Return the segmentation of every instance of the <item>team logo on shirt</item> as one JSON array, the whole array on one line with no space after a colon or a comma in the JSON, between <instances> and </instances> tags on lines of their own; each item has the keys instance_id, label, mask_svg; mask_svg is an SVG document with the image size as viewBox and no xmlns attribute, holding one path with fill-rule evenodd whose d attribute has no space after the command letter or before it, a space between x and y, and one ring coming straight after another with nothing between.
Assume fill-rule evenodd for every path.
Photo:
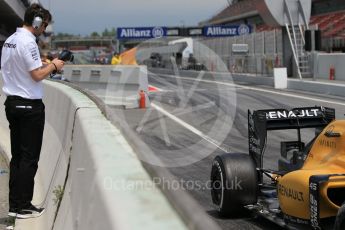
<instances>
[{"instance_id":1,"label":"team logo on shirt","mask_svg":"<svg viewBox=\"0 0 345 230\"><path fill-rule=\"evenodd\" d=\"M30 52L32 56L32 59L36 61L39 59L39 55L36 48L32 48L31 47Z\"/></svg>"},{"instance_id":2,"label":"team logo on shirt","mask_svg":"<svg viewBox=\"0 0 345 230\"><path fill-rule=\"evenodd\" d=\"M4 42L3 47L8 48L16 48L16 44L9 43L5 43Z\"/></svg>"}]
</instances>

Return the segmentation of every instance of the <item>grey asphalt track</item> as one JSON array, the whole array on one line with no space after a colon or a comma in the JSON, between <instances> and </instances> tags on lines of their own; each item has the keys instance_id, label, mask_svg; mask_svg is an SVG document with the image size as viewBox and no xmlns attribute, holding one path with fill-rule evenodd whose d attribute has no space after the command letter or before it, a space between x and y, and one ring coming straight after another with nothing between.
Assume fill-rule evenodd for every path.
<instances>
[{"instance_id":1,"label":"grey asphalt track","mask_svg":"<svg viewBox=\"0 0 345 230\"><path fill-rule=\"evenodd\" d=\"M276 108L290 108L319 105L337 108L336 109L338 119L344 116L345 109L343 105L330 103L323 101L327 98L323 95L311 95L307 93L297 92L279 91L262 86L252 86L245 84L245 88L241 87L243 84L236 86L231 86L231 82L226 86L212 83L208 82L199 82L193 94L189 99L188 105L186 109L191 107L196 108L200 105L215 102L215 106L198 110L189 109L189 113L177 116L187 123L192 125L204 133L210 135L214 134L211 130L215 124L215 120L226 120L224 117L230 114L219 113L219 110L224 111L235 111L233 119L233 124L223 141L219 140L221 148L233 152L248 152L247 127L247 111L249 110ZM220 217L211 202L210 192L208 188L204 189L190 189L190 193L221 226L224 229L280 229L277 226L265 220L258 218L252 218L250 214L240 217L229 219L224 219ZM179 106L178 101L182 99L178 94L178 88L183 88L187 94L196 84L196 80L191 80L184 78L178 81L170 76L154 75L150 75L149 83L164 90L152 95L151 99L155 103L159 102L160 106L174 114ZM210 155L203 159L187 166L170 168L170 171L176 176L188 182L193 181L201 181L201 184L206 184L209 179L212 159L218 154L225 152L219 149L215 149ZM265 165L268 168L277 169L277 157L280 151L280 141L297 140L296 130L289 131L275 131L268 134L268 145L266 150ZM159 149L163 148L164 139L162 134L163 130L161 125L162 119L169 124L172 119L159 117L161 118L151 120L144 132L140 134L143 140L151 145L159 155ZM175 142L168 147L170 148L175 147L185 154L189 154L185 150L187 146L200 141L200 137L186 130L181 126L175 124L168 125L169 135ZM236 101L227 101L223 104L218 104L219 98L223 98L227 95L226 92L236 90ZM313 136L313 130L306 130L302 132L305 142L309 141ZM332 101L342 103L342 98L328 98L331 103ZM218 140L214 135L209 137ZM216 78L215 81L223 81ZM161 132L157 131L161 128Z\"/></svg>"},{"instance_id":2,"label":"grey asphalt track","mask_svg":"<svg viewBox=\"0 0 345 230\"><path fill-rule=\"evenodd\" d=\"M115 107L111 108L124 119L130 128L136 132L140 137L160 159L164 166L169 168L170 172L178 178L175 184L165 184L166 189L172 189L177 186L186 190L197 200L208 214L224 229L281 229L276 225L262 218L254 217L249 213L228 219L220 217L211 201L209 181L212 161L215 156L227 152L248 152L247 125L247 111L260 109L281 108L289 109L297 107L320 105L335 108L337 118L344 118L345 108L341 98L295 91L278 90L262 85L252 85L242 82L233 83L229 78L222 78L197 74L193 77L164 75L150 73L149 78L149 84L158 88L162 91L151 92L149 96L153 106L144 110L134 109L125 110ZM268 143L265 156L264 166L273 169L277 169L277 160L280 150L280 141L297 140L296 130L288 131L275 131L268 134ZM313 130L302 131L303 141L308 142L313 136ZM165 181L155 181L160 184ZM87 84L82 86L88 88Z\"/></svg>"}]
</instances>

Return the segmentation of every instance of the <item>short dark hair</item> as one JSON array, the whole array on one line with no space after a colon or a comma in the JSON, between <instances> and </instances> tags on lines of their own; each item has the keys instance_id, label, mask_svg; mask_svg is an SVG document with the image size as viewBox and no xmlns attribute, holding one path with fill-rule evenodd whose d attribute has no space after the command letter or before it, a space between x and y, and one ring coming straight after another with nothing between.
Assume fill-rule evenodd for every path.
<instances>
[{"instance_id":1,"label":"short dark hair","mask_svg":"<svg viewBox=\"0 0 345 230\"><path fill-rule=\"evenodd\" d=\"M36 16L41 16L44 21L49 23L50 22L52 21L52 16L49 11L42 7L41 5L37 4L33 4L29 7L28 7L25 13L24 18L24 25L29 26L31 26L33 21Z\"/></svg>"}]
</instances>

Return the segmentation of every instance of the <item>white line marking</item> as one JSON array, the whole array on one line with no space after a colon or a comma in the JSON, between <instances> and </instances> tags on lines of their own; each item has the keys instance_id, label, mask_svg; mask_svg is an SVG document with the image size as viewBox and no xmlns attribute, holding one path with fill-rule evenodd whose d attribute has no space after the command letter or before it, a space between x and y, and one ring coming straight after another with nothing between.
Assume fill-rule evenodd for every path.
<instances>
[{"instance_id":1,"label":"white line marking","mask_svg":"<svg viewBox=\"0 0 345 230\"><path fill-rule=\"evenodd\" d=\"M202 132L191 125L185 122L179 118L170 113L157 105L155 103L151 103L151 106L161 113L165 115L171 119L172 120L179 124L190 131L199 136L210 143L214 145L218 148L227 153L228 151L219 145L218 141L215 140L209 137Z\"/></svg>"},{"instance_id":2,"label":"white line marking","mask_svg":"<svg viewBox=\"0 0 345 230\"><path fill-rule=\"evenodd\" d=\"M309 100L327 103L338 105L345 106L345 103L332 101L328 100L321 99L305 96L294 95L292 94L273 91L266 89L262 89L254 87L244 86L233 83L229 83L216 81L206 80L198 80L198 81L210 83L223 85L228 86L235 86L239 88L251 90L268 93L291 97L301 99ZM161 74L164 76L173 78L174 77L178 77L182 79L187 80L194 81L194 79L178 76L173 75L169 75Z\"/></svg>"},{"instance_id":3,"label":"white line marking","mask_svg":"<svg viewBox=\"0 0 345 230\"><path fill-rule=\"evenodd\" d=\"M293 95L293 94L279 92L265 89L262 89L254 87L244 86L233 83L229 83L216 81L197 79L197 81L202 82L217 84L228 86L236 87L244 89L253 90L261 92L269 93L274 94L290 97L301 99L316 101L333 104L345 106L345 103L331 101L304 96ZM196 128L170 113L157 105L151 102L151 106L157 110L182 126L187 129L194 133L223 151L227 154L228 150L220 146L219 144L220 143L215 140L209 137ZM195 79L188 78L174 75L170 75L162 74L160 75L173 78L179 77L178 78L186 80L195 81Z\"/></svg>"}]
</instances>

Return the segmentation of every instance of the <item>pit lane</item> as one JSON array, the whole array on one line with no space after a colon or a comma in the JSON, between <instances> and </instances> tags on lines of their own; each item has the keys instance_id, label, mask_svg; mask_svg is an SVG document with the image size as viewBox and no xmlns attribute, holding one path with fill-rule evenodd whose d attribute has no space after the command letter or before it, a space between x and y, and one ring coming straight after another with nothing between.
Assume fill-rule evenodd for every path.
<instances>
[{"instance_id":1,"label":"pit lane","mask_svg":"<svg viewBox=\"0 0 345 230\"><path fill-rule=\"evenodd\" d=\"M219 216L211 200L209 180L212 160L217 155L226 152L248 152L247 125L247 111L260 109L304 107L318 105L336 108L336 118L342 118L345 112L344 105L340 98L303 92L283 90L275 90L264 85L251 85L244 82L234 82L225 78L215 78L197 73L192 77L150 73L149 78L149 84L158 88L158 91L151 92L149 96L153 106L144 110L137 110L133 109L125 110L113 108L140 137L160 159L163 163L179 180L175 183L166 184L167 189L181 188L189 192L212 218L224 229L280 229L277 225L259 217L253 217L251 213L227 219ZM280 141L297 140L297 135L295 131L275 131L268 133L268 144L266 150L264 166L275 170L277 166L276 158L280 152ZM303 140L307 141L313 137L313 130L304 130L302 134ZM154 181L159 184L165 181Z\"/></svg>"}]
</instances>

